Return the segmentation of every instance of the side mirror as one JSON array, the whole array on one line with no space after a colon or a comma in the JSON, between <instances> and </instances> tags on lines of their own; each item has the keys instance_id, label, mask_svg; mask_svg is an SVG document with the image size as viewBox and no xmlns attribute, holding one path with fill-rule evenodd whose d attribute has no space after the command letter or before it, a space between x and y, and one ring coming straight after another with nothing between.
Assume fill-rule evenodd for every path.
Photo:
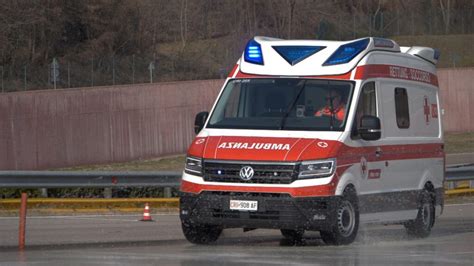
<instances>
[{"instance_id":1,"label":"side mirror","mask_svg":"<svg viewBox=\"0 0 474 266\"><path fill-rule=\"evenodd\" d=\"M203 128L209 114L208 112L201 112L197 114L195 118L194 129L195 133L198 134L202 129Z\"/></svg>"},{"instance_id":2,"label":"side mirror","mask_svg":"<svg viewBox=\"0 0 474 266\"><path fill-rule=\"evenodd\" d=\"M366 115L361 117L359 128L358 126L357 131L360 135L362 139L369 141L377 140L381 138L381 129L380 120L378 117Z\"/></svg>"}]
</instances>

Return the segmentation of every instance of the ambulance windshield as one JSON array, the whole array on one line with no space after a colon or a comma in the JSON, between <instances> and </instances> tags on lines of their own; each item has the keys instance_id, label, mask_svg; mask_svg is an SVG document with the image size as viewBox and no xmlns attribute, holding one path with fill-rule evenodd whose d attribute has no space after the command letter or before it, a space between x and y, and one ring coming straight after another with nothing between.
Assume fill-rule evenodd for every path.
<instances>
[{"instance_id":1,"label":"ambulance windshield","mask_svg":"<svg viewBox=\"0 0 474 266\"><path fill-rule=\"evenodd\" d=\"M286 78L277 78L273 79L238 79L230 80L219 99L207 127L212 128L260 129L295 130L334 131L343 131L345 124L349 105L353 90L353 82L343 81Z\"/></svg>"}]
</instances>

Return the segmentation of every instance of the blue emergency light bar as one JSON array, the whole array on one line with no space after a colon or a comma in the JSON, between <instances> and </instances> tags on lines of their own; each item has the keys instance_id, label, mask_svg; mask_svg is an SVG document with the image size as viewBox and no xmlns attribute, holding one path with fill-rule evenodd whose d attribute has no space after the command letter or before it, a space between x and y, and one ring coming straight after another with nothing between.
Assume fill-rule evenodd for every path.
<instances>
[{"instance_id":1,"label":"blue emergency light bar","mask_svg":"<svg viewBox=\"0 0 474 266\"><path fill-rule=\"evenodd\" d=\"M340 64L347 63L353 59L355 57L361 52L366 49L368 45L370 40L369 38L365 38L365 39L360 40L350 43L342 45L327 59L323 65L324 66L335 65Z\"/></svg>"},{"instance_id":2,"label":"blue emergency light bar","mask_svg":"<svg viewBox=\"0 0 474 266\"><path fill-rule=\"evenodd\" d=\"M244 59L246 62L256 64L263 65L263 56L262 52L261 45L254 40L254 38L247 43L244 54Z\"/></svg>"},{"instance_id":3,"label":"blue emergency light bar","mask_svg":"<svg viewBox=\"0 0 474 266\"><path fill-rule=\"evenodd\" d=\"M298 63L312 55L320 51L325 48L327 47L324 46L272 46L272 48L290 64L293 66L294 65Z\"/></svg>"}]
</instances>

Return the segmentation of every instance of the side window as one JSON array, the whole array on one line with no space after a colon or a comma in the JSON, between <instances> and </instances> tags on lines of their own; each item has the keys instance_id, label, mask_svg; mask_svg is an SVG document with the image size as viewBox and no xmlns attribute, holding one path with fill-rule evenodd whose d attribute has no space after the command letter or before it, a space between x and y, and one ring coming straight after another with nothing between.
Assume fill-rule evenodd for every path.
<instances>
[{"instance_id":1,"label":"side window","mask_svg":"<svg viewBox=\"0 0 474 266\"><path fill-rule=\"evenodd\" d=\"M377 116L376 105L376 97L375 82L368 82L362 88L357 107L355 119L354 128L360 125L360 119L365 115ZM357 133L351 137L355 139L360 138ZM353 132L357 132L354 129Z\"/></svg>"},{"instance_id":2,"label":"side window","mask_svg":"<svg viewBox=\"0 0 474 266\"><path fill-rule=\"evenodd\" d=\"M405 88L395 88L395 106L396 118L397 124L399 128L404 129L409 128L410 124L409 111L408 97L407 92Z\"/></svg>"},{"instance_id":3,"label":"side window","mask_svg":"<svg viewBox=\"0 0 474 266\"><path fill-rule=\"evenodd\" d=\"M237 117L238 114L237 114L239 106L239 97L238 97L241 93L241 87L239 83L234 89L233 89L230 95L230 99L225 107L224 112L224 116L225 118L230 117Z\"/></svg>"}]
</instances>

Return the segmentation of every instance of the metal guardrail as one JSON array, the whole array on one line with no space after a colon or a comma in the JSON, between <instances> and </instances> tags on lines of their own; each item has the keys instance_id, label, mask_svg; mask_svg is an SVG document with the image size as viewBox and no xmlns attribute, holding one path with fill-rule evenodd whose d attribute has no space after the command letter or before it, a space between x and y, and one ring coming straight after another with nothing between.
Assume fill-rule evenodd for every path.
<instances>
[{"instance_id":1,"label":"metal guardrail","mask_svg":"<svg viewBox=\"0 0 474 266\"><path fill-rule=\"evenodd\" d=\"M0 188L62 188L71 187L94 188L125 187L179 187L181 172L165 171L150 172L138 171L120 172L98 171L0 171ZM446 168L446 181L451 182L455 181L474 180L474 164L466 164L462 165L451 165Z\"/></svg>"},{"instance_id":2,"label":"metal guardrail","mask_svg":"<svg viewBox=\"0 0 474 266\"><path fill-rule=\"evenodd\" d=\"M167 172L163 171L157 172L131 172L81 171L0 171L0 188L64 188L68 187L97 188L126 187L164 187L165 189L179 186L181 174L180 172ZM474 164L468 165L455 165L447 167L446 172L447 181L453 181L474 180ZM19 237L19 249L24 250L25 246L27 197L27 193L23 192L21 198L20 208Z\"/></svg>"},{"instance_id":3,"label":"metal guardrail","mask_svg":"<svg viewBox=\"0 0 474 266\"><path fill-rule=\"evenodd\" d=\"M126 187L179 187L181 172L163 171L154 172L132 171L128 172L102 171L0 171L0 188L91 188Z\"/></svg>"},{"instance_id":4,"label":"metal guardrail","mask_svg":"<svg viewBox=\"0 0 474 266\"><path fill-rule=\"evenodd\" d=\"M461 165L451 165L446 168L446 177L448 182L453 181L457 181L474 180L474 164L463 164Z\"/></svg>"}]
</instances>

